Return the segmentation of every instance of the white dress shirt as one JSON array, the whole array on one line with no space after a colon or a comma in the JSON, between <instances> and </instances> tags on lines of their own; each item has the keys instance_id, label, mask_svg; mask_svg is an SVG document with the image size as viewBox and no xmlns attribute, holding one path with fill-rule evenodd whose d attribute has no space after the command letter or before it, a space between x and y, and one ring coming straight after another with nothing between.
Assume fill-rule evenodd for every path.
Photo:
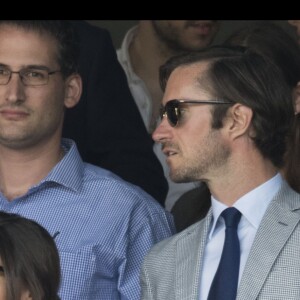
<instances>
[{"instance_id":1,"label":"white dress shirt","mask_svg":"<svg viewBox=\"0 0 300 300\"><path fill-rule=\"evenodd\" d=\"M240 258L239 283L250 251L250 250L260 223L266 211L268 206L280 188L282 181L281 175L279 173L269 180L243 196L235 202L233 206L243 213L238 228L238 235L240 243L240 248L241 254ZM210 287L220 261L225 237L225 223L223 218L219 218L220 214L228 207L212 197L213 221L206 245L200 283L200 300L205 300L207 299Z\"/></svg>"}]
</instances>

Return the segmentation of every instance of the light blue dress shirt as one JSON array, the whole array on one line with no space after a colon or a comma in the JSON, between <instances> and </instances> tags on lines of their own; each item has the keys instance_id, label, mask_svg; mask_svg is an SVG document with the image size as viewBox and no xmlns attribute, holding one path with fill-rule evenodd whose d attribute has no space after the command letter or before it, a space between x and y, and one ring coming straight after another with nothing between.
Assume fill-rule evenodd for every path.
<instances>
[{"instance_id":1,"label":"light blue dress shirt","mask_svg":"<svg viewBox=\"0 0 300 300\"><path fill-rule=\"evenodd\" d=\"M139 274L143 258L150 248L159 241L172 235L175 231L172 217L150 196L138 187L124 181L107 170L82 162L75 143L71 140L63 139L62 146L65 151L65 156L39 184L31 188L24 196L17 198L10 202L0 193L0 209L7 212L16 213L35 220L47 229L55 239L60 254L62 274L60 294L62 300L92 300L96 299L107 300L124 299L131 300L140 299Z\"/></svg>"}]
</instances>

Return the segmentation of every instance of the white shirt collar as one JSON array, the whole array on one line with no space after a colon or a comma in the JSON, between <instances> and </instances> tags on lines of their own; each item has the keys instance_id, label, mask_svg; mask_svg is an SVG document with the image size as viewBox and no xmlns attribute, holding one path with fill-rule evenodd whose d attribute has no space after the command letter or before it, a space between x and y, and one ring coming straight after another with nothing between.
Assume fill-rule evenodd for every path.
<instances>
[{"instance_id":1,"label":"white shirt collar","mask_svg":"<svg viewBox=\"0 0 300 300\"><path fill-rule=\"evenodd\" d=\"M268 206L280 188L283 180L279 172L273 177L253 190L244 195L240 198L234 203L233 207L237 208L242 214L242 217L240 222L240 226L243 226L243 222L247 221L248 222L257 229L259 225ZM220 224L224 224L223 219L219 218L220 214L228 207L216 199L212 195L211 200L212 198L213 221L209 236L210 240L216 228Z\"/></svg>"},{"instance_id":2,"label":"white shirt collar","mask_svg":"<svg viewBox=\"0 0 300 300\"><path fill-rule=\"evenodd\" d=\"M123 39L121 47L117 52L119 59L122 63L122 65L126 67L126 71L128 78L129 76L129 81L141 81L141 80L134 72L132 68L132 66L129 53L129 48L132 41L137 32L138 28L138 26L134 26L128 30Z\"/></svg>"}]
</instances>

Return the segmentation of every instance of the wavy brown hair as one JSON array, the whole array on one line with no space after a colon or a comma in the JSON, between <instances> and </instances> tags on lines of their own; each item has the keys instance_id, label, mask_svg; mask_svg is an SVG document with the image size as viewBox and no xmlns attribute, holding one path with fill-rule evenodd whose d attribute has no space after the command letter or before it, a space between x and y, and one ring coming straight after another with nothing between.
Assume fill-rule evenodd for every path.
<instances>
[{"instance_id":1,"label":"wavy brown hair","mask_svg":"<svg viewBox=\"0 0 300 300\"><path fill-rule=\"evenodd\" d=\"M246 27L232 34L224 44L228 45L245 46L262 55L269 59L278 66L286 82L292 91L300 80L300 50L297 41L291 36L281 27L269 21L267 22L259 22L251 26ZM292 124L287 137L287 150L284 157L285 162L282 171L287 181L293 189L300 193L300 117L299 114L291 116Z\"/></svg>"}]
</instances>

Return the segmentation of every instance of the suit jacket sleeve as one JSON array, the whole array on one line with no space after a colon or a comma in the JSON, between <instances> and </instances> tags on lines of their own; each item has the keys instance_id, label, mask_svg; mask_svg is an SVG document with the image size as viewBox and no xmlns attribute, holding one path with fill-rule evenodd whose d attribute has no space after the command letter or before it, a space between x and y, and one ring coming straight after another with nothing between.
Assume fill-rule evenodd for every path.
<instances>
[{"instance_id":1,"label":"suit jacket sleeve","mask_svg":"<svg viewBox=\"0 0 300 300\"><path fill-rule=\"evenodd\" d=\"M168 187L161 165L153 151L153 142L144 125L127 83L126 77L117 59L110 35L106 30L93 26L83 21L73 21L79 35L80 45L79 71L83 80L83 94L77 106L66 111L63 132L63 136L75 140L83 160L110 170L124 179L141 187L163 205L167 193Z\"/></svg>"}]
</instances>

